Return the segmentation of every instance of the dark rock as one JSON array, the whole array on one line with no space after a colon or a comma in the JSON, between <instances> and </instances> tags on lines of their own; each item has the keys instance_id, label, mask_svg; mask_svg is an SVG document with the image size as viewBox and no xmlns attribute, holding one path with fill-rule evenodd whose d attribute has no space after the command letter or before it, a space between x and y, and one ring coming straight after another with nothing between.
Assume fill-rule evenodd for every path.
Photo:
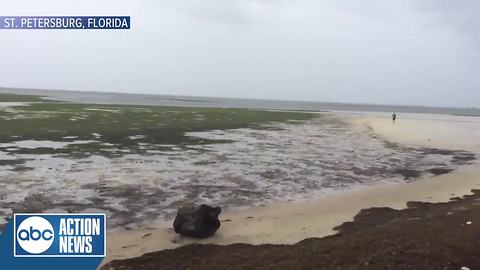
<instances>
[{"instance_id":1,"label":"dark rock","mask_svg":"<svg viewBox=\"0 0 480 270\"><path fill-rule=\"evenodd\" d=\"M200 238L204 238L208 237L212 235L217 231L220 226L220 222L218 217L221 212L221 207L211 207L207 205L203 204L199 206L192 205L183 207L179 209L174 221L173 227L175 232L185 236Z\"/></svg>"}]
</instances>

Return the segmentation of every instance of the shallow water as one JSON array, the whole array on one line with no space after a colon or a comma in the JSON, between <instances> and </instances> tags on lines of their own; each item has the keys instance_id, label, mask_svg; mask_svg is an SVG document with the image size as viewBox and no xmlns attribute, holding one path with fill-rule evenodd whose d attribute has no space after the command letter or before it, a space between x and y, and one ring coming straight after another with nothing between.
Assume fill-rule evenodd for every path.
<instances>
[{"instance_id":1,"label":"shallow water","mask_svg":"<svg viewBox=\"0 0 480 270\"><path fill-rule=\"evenodd\" d=\"M0 93L26 94L29 95L41 95L55 100L94 104L117 104L140 105L162 106L179 107L201 107L224 108L247 108L264 109L312 111L359 111L363 112L367 111L380 112L399 112L460 115L467 116L480 116L480 108L453 108L433 107L411 106L387 105L357 104L336 103L330 102L300 101L267 100L255 99L226 98L210 97L178 96L165 95L122 93L89 92L73 91L62 91L30 89L18 89L0 88Z\"/></svg>"},{"instance_id":2,"label":"shallow water","mask_svg":"<svg viewBox=\"0 0 480 270\"><path fill-rule=\"evenodd\" d=\"M125 154L117 157L93 156L77 159L48 154L22 154L0 153L0 159L12 158L26 160L20 169L11 164L0 166L0 216L5 219L13 212L67 211L71 212L94 211L107 211L109 226L130 226L171 218L178 207L186 203L206 203L227 207L260 205L275 201L293 201L313 199L337 192L385 181L391 182L410 181L420 174L443 172L438 169L454 169L472 159L471 154L464 152L406 148L386 142L376 137L366 129L355 129L332 116L325 116L298 124L276 123L257 130L249 128L186 133L187 136L207 139L233 141L226 143L181 146L152 144L143 141L140 133L135 139L146 154L136 154L124 149ZM12 147L18 148L35 146L37 142L18 142L12 142ZM50 147L63 147L73 142L62 142L50 142Z\"/></svg>"},{"instance_id":3,"label":"shallow water","mask_svg":"<svg viewBox=\"0 0 480 270\"><path fill-rule=\"evenodd\" d=\"M85 144L98 142L99 141L89 140L80 140L68 142L58 141L45 141L27 140L24 140L20 141L15 141L12 143L0 143L0 148L8 147L17 148L33 149L42 148L50 148L55 149L62 148L66 147L70 145L81 144ZM66 138L68 137L63 137Z\"/></svg>"}]
</instances>

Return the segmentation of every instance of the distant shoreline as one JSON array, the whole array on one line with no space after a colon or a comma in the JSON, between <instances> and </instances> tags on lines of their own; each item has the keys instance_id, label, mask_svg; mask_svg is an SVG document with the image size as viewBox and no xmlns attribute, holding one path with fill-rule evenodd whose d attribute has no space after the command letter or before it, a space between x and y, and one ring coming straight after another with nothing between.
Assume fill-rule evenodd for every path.
<instances>
[{"instance_id":1,"label":"distant shoreline","mask_svg":"<svg viewBox=\"0 0 480 270\"><path fill-rule=\"evenodd\" d=\"M344 111L367 112L379 112L392 113L390 112L407 113L440 114L480 117L480 108L459 108L399 105L364 104L308 101L296 101L253 99L210 97L184 96L145 94L124 93L81 91L48 90L40 89L20 89L0 87L0 93L47 96L55 100L66 101L90 104L129 105L165 106L192 107L227 108L269 109L282 110L309 111Z\"/></svg>"}]
</instances>

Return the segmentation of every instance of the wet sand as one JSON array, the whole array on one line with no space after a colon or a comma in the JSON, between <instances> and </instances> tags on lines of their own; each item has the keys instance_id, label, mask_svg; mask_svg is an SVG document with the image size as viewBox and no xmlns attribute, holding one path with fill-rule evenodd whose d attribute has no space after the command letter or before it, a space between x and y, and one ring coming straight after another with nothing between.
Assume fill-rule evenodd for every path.
<instances>
[{"instance_id":1,"label":"wet sand","mask_svg":"<svg viewBox=\"0 0 480 270\"><path fill-rule=\"evenodd\" d=\"M415 114L404 113L399 115L399 119L393 125L391 118L387 115L379 113L370 113L366 114L358 113L350 113L352 117L347 120L357 125L362 125L367 127L380 136L390 141L413 147L431 147L443 149L462 150L472 151L478 153L480 150L480 134L480 117L471 117L447 115Z\"/></svg>"},{"instance_id":2,"label":"wet sand","mask_svg":"<svg viewBox=\"0 0 480 270\"><path fill-rule=\"evenodd\" d=\"M480 190L475 190L473 195L468 195L463 198L456 198L447 203L435 203L409 202L407 209L399 210L382 207L363 210L355 216L354 221L345 223L337 228L340 233L322 238L309 238L293 245L251 245L247 244L215 245L189 245L175 249L151 253L132 259L113 261L103 269L238 269L406 269L452 269L459 270L478 269L480 265L479 247L480 211Z\"/></svg>"},{"instance_id":3,"label":"wet sand","mask_svg":"<svg viewBox=\"0 0 480 270\"><path fill-rule=\"evenodd\" d=\"M417 180L409 183L388 183L371 185L333 196L328 196L311 202L293 203L280 203L240 210L226 210L221 216L222 226L215 236L204 240L195 240L178 236L170 230L170 222L153 224L151 228L131 230L118 230L110 232L108 236L108 256L103 263L116 259L131 258L150 252L178 247L189 243L216 244L246 243L253 244L293 244L306 238L327 236L335 233L335 227L347 221L352 221L355 215L363 209L374 207L388 207L396 209L404 209L408 201L446 202L452 197L470 194L472 189L480 187L480 165L474 164L462 167L450 173L437 176L424 176ZM389 116L371 113L367 114L354 113L350 114L342 113L336 115L353 124L354 128L369 128L376 134L392 142L413 146L433 147L441 149L464 150L480 153L480 144L476 139L480 133L480 118L434 115L401 114L397 123L392 124Z\"/></svg>"}]
</instances>

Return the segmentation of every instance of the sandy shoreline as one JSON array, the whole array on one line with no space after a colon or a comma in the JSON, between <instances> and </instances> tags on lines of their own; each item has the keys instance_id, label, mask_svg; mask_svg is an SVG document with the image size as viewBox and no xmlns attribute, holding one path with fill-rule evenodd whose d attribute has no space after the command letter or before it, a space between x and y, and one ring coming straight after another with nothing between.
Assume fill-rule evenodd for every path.
<instances>
[{"instance_id":1,"label":"sandy shoreline","mask_svg":"<svg viewBox=\"0 0 480 270\"><path fill-rule=\"evenodd\" d=\"M425 176L411 183L389 183L368 186L355 190L309 202L293 203L277 203L262 207L256 207L239 210L226 210L221 216L222 226L215 236L204 240L196 240L180 237L170 230L171 222L157 224L147 229L111 231L108 235L108 252L104 263L116 259L136 257L148 252L173 248L190 243L211 243L220 244L243 243L260 244L265 243L292 244L310 237L323 237L334 233L334 227L351 220L362 209L378 206L382 206L400 209L405 207L407 201L443 202L454 196L469 194L472 188L480 188L480 165L474 164L460 168L451 173L434 177ZM393 125L389 116L384 114L337 113L335 114L352 123L355 128L369 128L377 135L390 141L411 146L433 147L443 149L467 150L476 153L480 153L480 144L474 140L480 136L480 118L434 115L402 114L398 122Z\"/></svg>"}]
</instances>

